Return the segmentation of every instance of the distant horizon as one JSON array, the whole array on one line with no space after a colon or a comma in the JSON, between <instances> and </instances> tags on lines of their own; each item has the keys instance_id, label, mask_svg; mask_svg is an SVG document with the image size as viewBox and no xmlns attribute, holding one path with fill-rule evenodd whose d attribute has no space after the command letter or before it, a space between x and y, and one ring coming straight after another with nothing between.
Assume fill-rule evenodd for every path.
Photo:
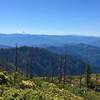
<instances>
[{"instance_id":1,"label":"distant horizon","mask_svg":"<svg viewBox=\"0 0 100 100\"><path fill-rule=\"evenodd\" d=\"M81 34L83 35L79 34L80 35L76 34L39 34L27 33L16 33L18 32L10 33L1 33L0 31L0 35L33 35L34 36L35 35L40 36L38 35L43 36L76 36L89 37L93 37L100 38L100 36L94 35L85 35Z\"/></svg>"}]
</instances>

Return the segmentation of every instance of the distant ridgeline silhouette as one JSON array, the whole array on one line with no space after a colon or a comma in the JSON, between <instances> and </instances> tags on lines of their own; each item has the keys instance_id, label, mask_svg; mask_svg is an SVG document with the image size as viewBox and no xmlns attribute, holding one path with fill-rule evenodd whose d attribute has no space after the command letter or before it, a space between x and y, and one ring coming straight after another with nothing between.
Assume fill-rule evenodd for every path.
<instances>
[{"instance_id":1,"label":"distant ridgeline silhouette","mask_svg":"<svg viewBox=\"0 0 100 100\"><path fill-rule=\"evenodd\" d=\"M51 46L61 46L67 43L82 43L96 46L100 47L100 38L98 37L93 37L79 36L75 36L71 35L67 36L68 35L63 36L51 35L33 35L25 34L21 34L15 33L17 34L0 34L0 44L2 45L11 46L15 46L16 42L17 44L18 42L19 46L37 46L42 47L49 46L53 45Z\"/></svg>"}]
</instances>

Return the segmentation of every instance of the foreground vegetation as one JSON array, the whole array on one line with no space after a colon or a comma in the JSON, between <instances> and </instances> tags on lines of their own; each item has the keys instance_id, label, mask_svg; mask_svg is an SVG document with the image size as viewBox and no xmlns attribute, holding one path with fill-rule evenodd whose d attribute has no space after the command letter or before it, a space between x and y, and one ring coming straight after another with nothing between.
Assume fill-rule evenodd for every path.
<instances>
[{"instance_id":1,"label":"foreground vegetation","mask_svg":"<svg viewBox=\"0 0 100 100\"><path fill-rule=\"evenodd\" d=\"M17 73L12 73L8 74L7 72L0 72L0 100L99 100L100 98L100 93L98 93L92 90L88 89L84 87L79 88L79 86L77 85L69 84L65 84L65 85L61 83L52 83L47 81L40 77L34 77L31 79L25 77L21 74Z\"/></svg>"}]
</instances>

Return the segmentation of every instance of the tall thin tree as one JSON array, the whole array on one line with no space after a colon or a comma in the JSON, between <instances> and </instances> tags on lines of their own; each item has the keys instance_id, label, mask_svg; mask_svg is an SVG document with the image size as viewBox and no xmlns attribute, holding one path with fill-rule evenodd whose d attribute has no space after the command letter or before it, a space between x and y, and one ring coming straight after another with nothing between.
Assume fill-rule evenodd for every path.
<instances>
[{"instance_id":1,"label":"tall thin tree","mask_svg":"<svg viewBox=\"0 0 100 100\"><path fill-rule=\"evenodd\" d=\"M48 61L48 66L46 71L46 75L47 81L50 81L51 80L52 72L52 67L51 62L51 58L49 56Z\"/></svg>"},{"instance_id":2,"label":"tall thin tree","mask_svg":"<svg viewBox=\"0 0 100 100\"><path fill-rule=\"evenodd\" d=\"M17 73L18 69L18 46L16 42L16 51L15 60L15 64L16 68L15 70Z\"/></svg>"},{"instance_id":3,"label":"tall thin tree","mask_svg":"<svg viewBox=\"0 0 100 100\"><path fill-rule=\"evenodd\" d=\"M89 87L91 74L90 67L90 65L88 63L86 66L86 86Z\"/></svg>"},{"instance_id":4,"label":"tall thin tree","mask_svg":"<svg viewBox=\"0 0 100 100\"><path fill-rule=\"evenodd\" d=\"M81 89L82 83L82 70L79 62L78 64L80 77L79 81L80 87Z\"/></svg>"},{"instance_id":5,"label":"tall thin tree","mask_svg":"<svg viewBox=\"0 0 100 100\"><path fill-rule=\"evenodd\" d=\"M33 65L32 55L32 51L29 52L29 53L28 66L27 66L29 69L29 78L31 79L33 75L32 74L33 68L32 64Z\"/></svg>"},{"instance_id":6,"label":"tall thin tree","mask_svg":"<svg viewBox=\"0 0 100 100\"><path fill-rule=\"evenodd\" d=\"M18 47L16 42L15 54L15 68L14 81L14 86L16 82L17 81L17 77L18 65Z\"/></svg>"},{"instance_id":7,"label":"tall thin tree","mask_svg":"<svg viewBox=\"0 0 100 100\"><path fill-rule=\"evenodd\" d=\"M62 76L63 70L62 63L62 59L63 59L61 55L59 58L59 83L63 82L62 81Z\"/></svg>"},{"instance_id":8,"label":"tall thin tree","mask_svg":"<svg viewBox=\"0 0 100 100\"><path fill-rule=\"evenodd\" d=\"M95 92L97 89L98 77L96 72L95 79L96 77L95 82L96 80L95 85Z\"/></svg>"},{"instance_id":9,"label":"tall thin tree","mask_svg":"<svg viewBox=\"0 0 100 100\"><path fill-rule=\"evenodd\" d=\"M64 58L64 60L63 64L64 62L63 67L63 82L65 85L66 79L67 67L66 59L66 55Z\"/></svg>"}]
</instances>

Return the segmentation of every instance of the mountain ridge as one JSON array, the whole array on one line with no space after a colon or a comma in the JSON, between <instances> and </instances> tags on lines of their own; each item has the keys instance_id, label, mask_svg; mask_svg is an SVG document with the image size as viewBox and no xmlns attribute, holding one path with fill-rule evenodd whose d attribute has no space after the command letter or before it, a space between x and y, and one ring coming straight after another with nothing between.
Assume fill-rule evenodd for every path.
<instances>
[{"instance_id":1,"label":"mountain ridge","mask_svg":"<svg viewBox=\"0 0 100 100\"><path fill-rule=\"evenodd\" d=\"M33 75L43 75L47 74L46 75L53 71L54 71L53 73L54 75L58 75L58 71L59 71L60 64L63 60L65 56L66 56L66 61L68 65L67 67L70 66L69 69L70 67L70 72L67 72L73 74L71 75L75 74L79 74L78 70L79 66L82 68L82 72L86 71L85 70L85 63L81 60L78 58L73 57L69 55L60 55L56 54L51 52L46 49L42 48L36 48L24 46L25 47L22 47L18 48L18 69L19 67L21 71L22 69L26 74L29 69L31 65L32 67ZM0 49L0 60L1 62L4 61L9 63L13 63L11 64L15 65L16 51L16 49L15 48L12 48L8 49ZM77 67L77 63L78 61L80 65L78 66ZM62 61L59 61L59 58L62 58ZM30 61L32 61L31 64L30 66Z\"/></svg>"},{"instance_id":2,"label":"mountain ridge","mask_svg":"<svg viewBox=\"0 0 100 100\"><path fill-rule=\"evenodd\" d=\"M92 67L93 70L97 70L99 73L100 69L100 48L98 47L85 44L81 43L82 44L67 44L63 46L60 46L56 47L58 46L53 47L55 46L48 47L46 48L52 52L59 54L70 54L70 55L78 57L86 63L89 63ZM98 69L95 68L99 67L98 68Z\"/></svg>"},{"instance_id":3,"label":"mountain ridge","mask_svg":"<svg viewBox=\"0 0 100 100\"><path fill-rule=\"evenodd\" d=\"M100 47L100 37L88 36L81 36L75 35L77 36L73 35L40 35L24 34L19 34L15 33L17 34L0 34L0 44L2 45L15 46L17 42L19 46L25 46L23 45L29 46L33 46L42 47L46 45L47 46L57 46L55 45L59 46L63 45L67 43L82 43L91 45L95 46Z\"/></svg>"}]
</instances>

